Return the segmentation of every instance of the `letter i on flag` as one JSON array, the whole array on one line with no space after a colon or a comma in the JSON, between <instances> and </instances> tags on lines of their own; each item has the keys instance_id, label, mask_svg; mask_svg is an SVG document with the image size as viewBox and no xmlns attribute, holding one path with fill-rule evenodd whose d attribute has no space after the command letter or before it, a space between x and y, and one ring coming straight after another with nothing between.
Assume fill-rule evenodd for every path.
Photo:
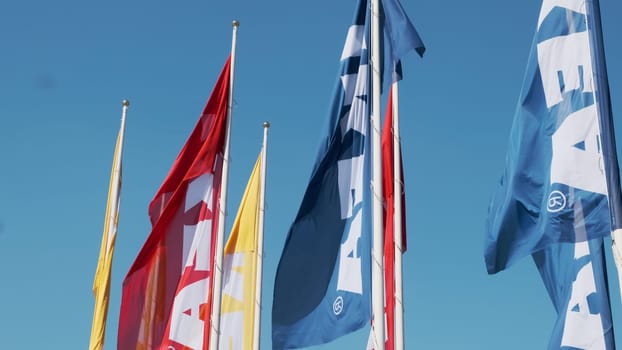
<instances>
[{"instance_id":1,"label":"letter i on flag","mask_svg":"<svg viewBox=\"0 0 622 350\"><path fill-rule=\"evenodd\" d=\"M121 187L122 181L121 176L122 158L126 116L129 105L128 99L123 101L121 124L116 141L107 202L103 234L93 287L95 302L89 350L99 350L103 349L107 316L109 303L111 271L114 248L117 231Z\"/></svg>"},{"instance_id":2,"label":"letter i on flag","mask_svg":"<svg viewBox=\"0 0 622 350\"><path fill-rule=\"evenodd\" d=\"M488 272L495 273L505 269L524 256L531 254L558 314L558 318L549 343L549 349L615 349L602 239L620 226L619 204L620 196L618 168L601 36L598 1L569 0L544 0L542 6L523 87L511 133L505 173L490 205L486 236L485 258Z\"/></svg>"},{"instance_id":3,"label":"letter i on flag","mask_svg":"<svg viewBox=\"0 0 622 350\"><path fill-rule=\"evenodd\" d=\"M215 245L220 209L219 205L223 168L223 155L226 136L232 57L228 58L198 122L149 207L152 230L124 280L118 332L118 350L182 349L191 350L207 349L209 343L211 306L210 301Z\"/></svg>"},{"instance_id":4,"label":"letter i on flag","mask_svg":"<svg viewBox=\"0 0 622 350\"><path fill-rule=\"evenodd\" d=\"M221 315L221 334L218 348L224 350L237 349L259 350L259 328L261 305L261 261L263 246L263 207L265 187L265 178L266 140L268 123L264 123L264 146L256 162L245 191L228 240L225 249L225 255L223 269L223 291Z\"/></svg>"}]
</instances>

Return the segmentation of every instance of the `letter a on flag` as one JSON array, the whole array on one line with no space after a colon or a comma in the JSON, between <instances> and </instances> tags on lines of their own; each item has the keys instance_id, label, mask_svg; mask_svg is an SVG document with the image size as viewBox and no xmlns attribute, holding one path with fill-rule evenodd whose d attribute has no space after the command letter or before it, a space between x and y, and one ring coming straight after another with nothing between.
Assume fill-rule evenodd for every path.
<instances>
[{"instance_id":1,"label":"letter a on flag","mask_svg":"<svg viewBox=\"0 0 622 350\"><path fill-rule=\"evenodd\" d=\"M211 304L210 295L218 214L218 200L220 192L223 150L226 132L227 104L230 88L230 57L225 65L203 112L197 124L177 158L164 182L149 206L152 230L124 280L119 325L118 350L184 349L201 350L208 348Z\"/></svg>"}]
</instances>

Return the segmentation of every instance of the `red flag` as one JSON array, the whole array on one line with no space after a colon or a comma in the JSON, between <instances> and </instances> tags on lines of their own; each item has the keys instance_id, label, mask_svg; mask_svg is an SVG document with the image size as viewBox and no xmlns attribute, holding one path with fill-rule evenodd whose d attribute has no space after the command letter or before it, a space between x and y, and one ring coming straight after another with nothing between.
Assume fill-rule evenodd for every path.
<instances>
[{"instance_id":1,"label":"red flag","mask_svg":"<svg viewBox=\"0 0 622 350\"><path fill-rule=\"evenodd\" d=\"M383 192L384 212L384 274L385 296L385 315L386 335L385 350L394 350L395 318L395 268L394 223L393 219L394 215L394 197L395 193L393 160L395 156L393 146L393 123L392 92L389 93L386 115L382 133L381 145L382 149ZM401 153L401 148L396 155L399 157L401 173L400 180L402 184L401 200L402 212L402 248L404 253L406 251L405 216L405 197L403 188L404 180ZM367 350L373 350L373 329L368 340Z\"/></svg>"},{"instance_id":2,"label":"red flag","mask_svg":"<svg viewBox=\"0 0 622 350\"><path fill-rule=\"evenodd\" d=\"M384 218L385 228L384 251L384 269L385 291L385 310L387 337L385 346L385 350L394 350L395 314L395 274L394 267L395 263L394 226L394 198L395 194L394 177L394 168L393 164L395 153L393 147L393 128L392 93L390 93L382 136L383 185L383 194L385 206ZM406 247L405 224L404 215L402 215L402 245L404 252ZM402 189L402 213L404 213L405 204L405 198L403 188ZM401 150L397 150L397 155L401 164ZM400 180L403 185L403 170L400 176Z\"/></svg>"},{"instance_id":3,"label":"red flag","mask_svg":"<svg viewBox=\"0 0 622 350\"><path fill-rule=\"evenodd\" d=\"M209 342L209 319L211 308L211 291L218 213L223 154L226 130L227 108L230 88L230 57L226 63L198 122L149 207L152 230L124 280L121 305L117 346L118 350L187 349L207 349Z\"/></svg>"}]
</instances>

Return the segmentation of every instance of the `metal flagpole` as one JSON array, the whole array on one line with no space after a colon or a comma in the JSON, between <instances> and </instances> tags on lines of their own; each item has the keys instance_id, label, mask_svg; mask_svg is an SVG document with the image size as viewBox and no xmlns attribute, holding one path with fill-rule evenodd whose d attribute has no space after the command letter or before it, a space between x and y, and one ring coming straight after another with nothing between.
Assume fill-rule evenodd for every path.
<instances>
[{"instance_id":1,"label":"metal flagpole","mask_svg":"<svg viewBox=\"0 0 622 350\"><path fill-rule=\"evenodd\" d=\"M224 235L226 215L227 192L228 182L230 143L230 137L234 84L235 59L237 36L237 31L239 26L239 22L235 20L232 23L233 28L230 70L230 85L227 110L227 121L223 160L221 189L221 193L219 201L219 215L213 276L212 295L213 295L212 302L211 322L209 346L209 350L217 350L220 332L220 319L222 288L222 275L223 255Z\"/></svg>"},{"instance_id":2,"label":"metal flagpole","mask_svg":"<svg viewBox=\"0 0 622 350\"><path fill-rule=\"evenodd\" d=\"M404 350L403 317L404 308L403 303L403 277L402 258L403 250L402 233L403 229L402 224L402 198L403 186L401 176L401 154L399 124L399 111L398 82L392 83L392 116L393 154L394 208L393 222L394 228L395 263L394 268L395 298L395 342L394 340L395 350Z\"/></svg>"},{"instance_id":3,"label":"metal flagpole","mask_svg":"<svg viewBox=\"0 0 622 350\"><path fill-rule=\"evenodd\" d=\"M253 339L253 350L259 350L260 346L261 316L262 285L263 265L263 246L265 206L265 191L267 159L267 146L268 130L271 124L267 121L263 123L264 133L261 159L260 182L259 207L257 230L257 251L255 301Z\"/></svg>"},{"instance_id":4,"label":"metal flagpole","mask_svg":"<svg viewBox=\"0 0 622 350\"><path fill-rule=\"evenodd\" d=\"M371 61L372 77L371 81L372 89L372 113L371 117L372 137L372 187L373 195L372 218L373 245L372 262L372 299L374 346L375 350L385 350L384 296L383 273L383 202L381 143L380 102L381 89L380 41L380 22L379 18L380 14L378 0L371 0Z\"/></svg>"},{"instance_id":5,"label":"metal flagpole","mask_svg":"<svg viewBox=\"0 0 622 350\"><path fill-rule=\"evenodd\" d=\"M602 26L600 18L600 8L598 0L589 0L585 2L586 8L586 24L588 29L593 71L594 87L593 94L597 106L602 148L606 156L603 159L605 170L605 178L607 185L607 192L611 221L612 250L615 264L617 269L620 288L622 293L622 231L619 227L620 213L620 185L618 180L619 172L616 152L614 127L611 115L611 108L607 73L602 34Z\"/></svg>"}]
</instances>

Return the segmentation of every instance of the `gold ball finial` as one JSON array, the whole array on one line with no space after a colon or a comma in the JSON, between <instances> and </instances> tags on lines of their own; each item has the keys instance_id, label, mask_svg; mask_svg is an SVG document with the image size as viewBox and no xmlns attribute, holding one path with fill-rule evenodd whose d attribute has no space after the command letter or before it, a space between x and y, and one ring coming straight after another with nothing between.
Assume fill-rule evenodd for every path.
<instances>
[{"instance_id":1,"label":"gold ball finial","mask_svg":"<svg viewBox=\"0 0 622 350\"><path fill-rule=\"evenodd\" d=\"M130 103L129 100L125 99L122 101L122 105L125 107L129 107Z\"/></svg>"},{"instance_id":2,"label":"gold ball finial","mask_svg":"<svg viewBox=\"0 0 622 350\"><path fill-rule=\"evenodd\" d=\"M232 25L234 27L239 27L240 24L239 21L235 20L233 20Z\"/></svg>"},{"instance_id":3,"label":"gold ball finial","mask_svg":"<svg viewBox=\"0 0 622 350\"><path fill-rule=\"evenodd\" d=\"M263 128L268 128L270 127L270 123L268 121L264 121L263 126L265 127Z\"/></svg>"}]
</instances>

